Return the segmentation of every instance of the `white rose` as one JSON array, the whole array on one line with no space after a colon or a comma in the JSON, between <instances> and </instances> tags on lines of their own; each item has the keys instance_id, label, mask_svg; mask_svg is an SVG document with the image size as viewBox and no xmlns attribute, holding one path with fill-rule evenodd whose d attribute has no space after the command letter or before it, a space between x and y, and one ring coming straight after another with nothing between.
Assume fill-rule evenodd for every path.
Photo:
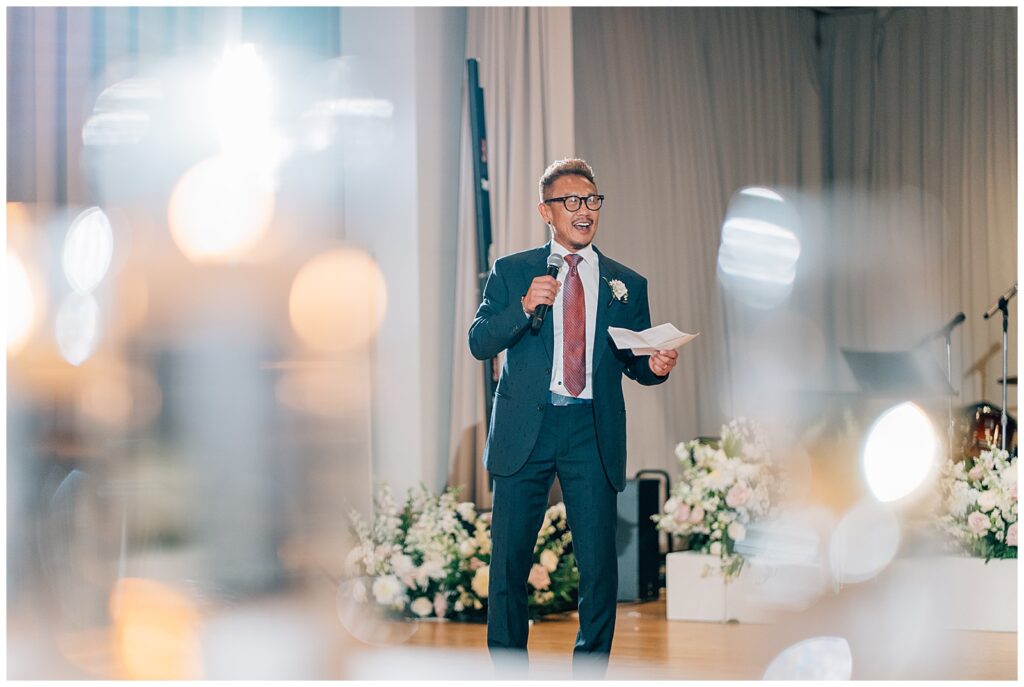
<instances>
[{"instance_id":1,"label":"white rose","mask_svg":"<svg viewBox=\"0 0 1024 687\"><path fill-rule=\"evenodd\" d=\"M685 462L690 460L690 452L685 442L682 442L676 445L675 454L679 460Z\"/></svg>"},{"instance_id":2,"label":"white rose","mask_svg":"<svg viewBox=\"0 0 1024 687\"><path fill-rule=\"evenodd\" d=\"M477 550L477 546L473 539L466 539L460 544L459 549L461 555L468 558L470 556Z\"/></svg>"},{"instance_id":3,"label":"white rose","mask_svg":"<svg viewBox=\"0 0 1024 687\"><path fill-rule=\"evenodd\" d=\"M393 603L402 591L402 587L398 579L393 575L385 575L374 580L372 587L372 592L377 602L382 605L389 605Z\"/></svg>"},{"instance_id":4,"label":"white rose","mask_svg":"<svg viewBox=\"0 0 1024 687\"><path fill-rule=\"evenodd\" d=\"M742 541L745 537L746 531L744 526L738 522L733 522L728 526L727 532L730 538L734 541Z\"/></svg>"},{"instance_id":5,"label":"white rose","mask_svg":"<svg viewBox=\"0 0 1024 687\"><path fill-rule=\"evenodd\" d=\"M984 491L978 498L977 502L980 510L984 512L988 512L994 508L996 503L996 498L994 493L990 491Z\"/></svg>"},{"instance_id":6,"label":"white rose","mask_svg":"<svg viewBox=\"0 0 1024 687\"><path fill-rule=\"evenodd\" d=\"M720 541L714 541L710 546L710 554L718 557L721 553L722 546Z\"/></svg>"},{"instance_id":7,"label":"white rose","mask_svg":"<svg viewBox=\"0 0 1024 687\"><path fill-rule=\"evenodd\" d=\"M420 597L414 600L410 607L411 611L416 615L420 617L426 617L432 614L434 607L432 601L426 597Z\"/></svg>"},{"instance_id":8,"label":"white rose","mask_svg":"<svg viewBox=\"0 0 1024 687\"><path fill-rule=\"evenodd\" d=\"M391 560L393 569L396 575L403 576L415 567L411 557L402 553L397 553L392 556Z\"/></svg>"},{"instance_id":9,"label":"white rose","mask_svg":"<svg viewBox=\"0 0 1024 687\"><path fill-rule=\"evenodd\" d=\"M475 507L474 503L469 501L458 504L456 509L460 517L461 517L468 522L473 522L476 516Z\"/></svg>"},{"instance_id":10,"label":"white rose","mask_svg":"<svg viewBox=\"0 0 1024 687\"><path fill-rule=\"evenodd\" d=\"M540 564L549 572L553 572L557 569L559 562L559 556L553 551L549 549L544 549L540 555Z\"/></svg>"},{"instance_id":11,"label":"white rose","mask_svg":"<svg viewBox=\"0 0 1024 687\"><path fill-rule=\"evenodd\" d=\"M672 514L676 509L678 505L678 500L674 497L670 497L665 503L663 509L664 513L668 514Z\"/></svg>"}]
</instances>

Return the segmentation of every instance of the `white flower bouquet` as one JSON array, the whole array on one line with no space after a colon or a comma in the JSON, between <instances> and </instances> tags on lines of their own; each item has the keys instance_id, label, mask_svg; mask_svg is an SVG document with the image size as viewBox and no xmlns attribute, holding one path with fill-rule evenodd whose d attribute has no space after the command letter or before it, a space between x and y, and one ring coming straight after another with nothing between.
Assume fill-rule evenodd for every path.
<instances>
[{"instance_id":1,"label":"white flower bouquet","mask_svg":"<svg viewBox=\"0 0 1024 687\"><path fill-rule=\"evenodd\" d=\"M1017 487L1017 457L1009 457L1009 452L993 447L980 453L977 458L966 457L959 461L945 461L940 472L939 483L943 507L937 521L938 527L950 537L956 546L968 554L986 559L1017 557L1017 520L1018 510Z\"/></svg>"},{"instance_id":2,"label":"white flower bouquet","mask_svg":"<svg viewBox=\"0 0 1024 687\"><path fill-rule=\"evenodd\" d=\"M486 619L491 548L490 513L478 513L473 502L457 502L457 489L448 489L439 497L433 495L423 485L410 490L403 509L397 506L388 487L384 484L375 497L375 517L371 526L355 511L351 515L352 526L360 542L348 555L349 576L368 576L370 591L375 602L393 615L420 618L432 617L479 621ZM538 536L534 564L529 577L531 617L536 617L575 608L577 596L578 579L564 507L561 503L548 508Z\"/></svg>"},{"instance_id":3,"label":"white flower bouquet","mask_svg":"<svg viewBox=\"0 0 1024 687\"><path fill-rule=\"evenodd\" d=\"M675 451L683 471L660 515L653 516L659 529L687 539L688 550L704 552L721 559L721 571L728 582L741 572L744 558L735 551L735 544L745 539L748 524L770 514L773 497L777 497L777 478L769 449L755 424L742 418L721 427L721 440L711 443L694 440L678 444Z\"/></svg>"}]
</instances>

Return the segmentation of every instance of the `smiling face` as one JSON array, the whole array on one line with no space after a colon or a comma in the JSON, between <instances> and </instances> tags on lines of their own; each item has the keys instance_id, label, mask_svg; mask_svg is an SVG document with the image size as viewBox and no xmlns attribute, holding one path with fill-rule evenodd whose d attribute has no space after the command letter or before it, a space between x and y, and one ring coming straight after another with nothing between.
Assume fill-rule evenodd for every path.
<instances>
[{"instance_id":1,"label":"smiling face","mask_svg":"<svg viewBox=\"0 0 1024 687\"><path fill-rule=\"evenodd\" d=\"M600 212L588 209L585 203L581 203L580 208L574 212L567 211L562 201L538 204L538 211L545 222L551 227L553 240L572 252L579 251L591 243L596 233ZM545 198L555 198L575 195L582 198L598 192L596 186L584 177L576 174L567 174L554 180L546 190Z\"/></svg>"}]
</instances>

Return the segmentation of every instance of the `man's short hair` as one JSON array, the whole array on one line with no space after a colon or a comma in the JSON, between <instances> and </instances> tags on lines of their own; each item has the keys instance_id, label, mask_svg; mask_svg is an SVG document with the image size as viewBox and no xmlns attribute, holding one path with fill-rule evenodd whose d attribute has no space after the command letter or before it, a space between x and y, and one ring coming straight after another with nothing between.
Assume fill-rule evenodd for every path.
<instances>
[{"instance_id":1,"label":"man's short hair","mask_svg":"<svg viewBox=\"0 0 1024 687\"><path fill-rule=\"evenodd\" d=\"M539 181L539 192L541 201L545 200L545 191L557 178L568 175L577 175L585 178L597 187L592 167L584 160L577 158L567 158L554 161L546 168Z\"/></svg>"}]
</instances>

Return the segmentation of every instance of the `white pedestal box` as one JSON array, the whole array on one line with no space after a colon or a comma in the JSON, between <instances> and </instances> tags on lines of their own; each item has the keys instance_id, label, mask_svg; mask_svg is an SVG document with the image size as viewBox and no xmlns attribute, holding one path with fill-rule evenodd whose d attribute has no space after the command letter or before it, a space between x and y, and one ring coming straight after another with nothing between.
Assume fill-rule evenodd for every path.
<instances>
[{"instance_id":1,"label":"white pedestal box","mask_svg":"<svg viewBox=\"0 0 1024 687\"><path fill-rule=\"evenodd\" d=\"M727 584L719 571L721 561L718 557L696 552L673 552L666 557L667 616L669 620L724 622L731 621L762 623L769 622L773 616L772 611L757 602L762 586L771 583L748 563L737 578Z\"/></svg>"},{"instance_id":2,"label":"white pedestal box","mask_svg":"<svg viewBox=\"0 0 1024 687\"><path fill-rule=\"evenodd\" d=\"M904 559L893 564L907 568L912 575L930 588L930 596L935 599L934 612L938 623L944 628L960 630L1010 632L1017 632L1017 559L993 559L987 563L979 558L952 556L935 556Z\"/></svg>"}]
</instances>

